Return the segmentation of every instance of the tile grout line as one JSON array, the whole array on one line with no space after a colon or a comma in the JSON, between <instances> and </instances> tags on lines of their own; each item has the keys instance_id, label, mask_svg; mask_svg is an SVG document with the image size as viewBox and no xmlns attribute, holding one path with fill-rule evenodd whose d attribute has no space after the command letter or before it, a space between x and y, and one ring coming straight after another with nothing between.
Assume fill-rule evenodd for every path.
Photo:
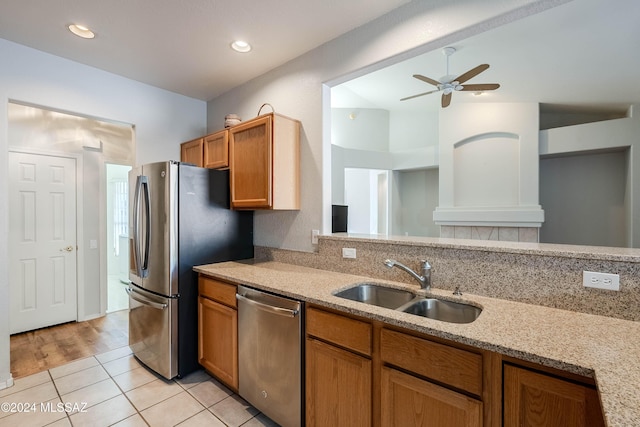
<instances>
[{"instance_id":1,"label":"tile grout line","mask_svg":"<svg viewBox=\"0 0 640 427\"><path fill-rule=\"evenodd\" d=\"M123 397L128 401L135 410L137 414L147 426L151 426L150 425L135 405L129 398L121 387L115 379L108 370L104 367L103 362L96 358L98 362L107 373L109 377L114 383L120 392ZM114 359L108 361L107 363L130 356L134 357L132 352L130 354ZM130 416L116 422L110 425L114 425L127 419L135 415L130 415ZM130 372L130 370L124 372Z\"/></svg>"},{"instance_id":2,"label":"tile grout line","mask_svg":"<svg viewBox=\"0 0 640 427\"><path fill-rule=\"evenodd\" d=\"M100 364L105 370L109 376L113 381L122 394L132 406L145 424L150 425L142 413L136 406L129 398L124 390L120 386L110 372L106 369L101 361L97 359ZM204 411L208 411L208 408L203 405L200 401L188 392L188 389L184 388L180 383L173 379L171 381L182 389L182 392L185 392L199 404L202 408L202 410L180 422L182 423L191 418ZM176 394L154 404L145 409L149 409L171 398L176 396ZM135 358L131 352L129 355L124 356L109 361L104 363L107 363L130 356ZM129 416L113 424L116 424L132 416ZM141 365L142 370L147 368L143 365ZM215 417L215 413L211 415ZM226 425L221 419L220 421ZM157 378L161 380L163 379ZM127 371L130 372L131 370ZM143 385L139 386L142 387ZM215 418L219 419L218 417Z\"/></svg>"},{"instance_id":3,"label":"tile grout line","mask_svg":"<svg viewBox=\"0 0 640 427\"><path fill-rule=\"evenodd\" d=\"M98 356L119 350L127 346L124 346L117 349L110 350L102 354L89 356L57 367L46 369L46 373L48 380L53 386L57 396L60 402L64 403L64 401L56 381L66 377L72 375L94 368L98 366L105 371L108 377L103 380L92 383L71 391L67 394L75 392L84 388L92 386L108 379L114 383L119 393L119 394L90 406L93 407L118 397L123 396L135 411L135 413L113 423L112 425L116 424L134 416L137 414L144 423L148 426L150 425L139 409L133 403L124 390L115 379L116 376L132 371L137 368L132 369L113 375L104 365L121 359L132 357L140 364L140 369L147 369L144 365L139 362L132 353L131 353L102 362ZM210 410L217 404L235 396L241 397L232 391L231 393L221 400L207 407L195 396L189 390L208 381L208 379L194 384L189 387L180 383L176 378L169 381L181 388L180 392L161 401L157 402L145 409L146 410L164 402L184 392L192 399L194 399L202 409L196 413L180 421L181 424L205 411L210 414L225 426L230 425ZM54 378L51 371L56 369L88 358L92 357L97 364L74 371ZM46 425L58 422L66 418L70 425L73 426L71 416L78 412L70 413L65 411L65 417L61 418ZM259 411L241 425L244 425L257 417L262 413ZM47 380L41 383L33 385L21 391L28 390L34 387L47 383ZM149 382L164 380L153 373L156 379ZM204 371L211 380L216 378L211 376L208 372ZM147 384L146 383L132 389L134 390Z\"/></svg>"},{"instance_id":4,"label":"tile grout line","mask_svg":"<svg viewBox=\"0 0 640 427\"><path fill-rule=\"evenodd\" d=\"M50 371L50 369L47 369L47 373L52 384L55 390L59 400L64 403L54 379ZM65 414L66 418L71 426L73 426L73 424L71 421L70 416L65 410ZM54 422L58 422L60 420L58 420ZM53 423L48 423L51 424Z\"/></svg>"}]
</instances>

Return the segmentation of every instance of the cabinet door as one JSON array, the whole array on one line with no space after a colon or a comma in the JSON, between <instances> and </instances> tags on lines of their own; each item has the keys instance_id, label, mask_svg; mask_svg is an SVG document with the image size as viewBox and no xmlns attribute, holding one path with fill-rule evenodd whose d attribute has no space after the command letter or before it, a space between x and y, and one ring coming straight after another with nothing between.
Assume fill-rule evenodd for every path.
<instances>
[{"instance_id":1,"label":"cabinet door","mask_svg":"<svg viewBox=\"0 0 640 427\"><path fill-rule=\"evenodd\" d=\"M372 373L371 361L363 357L313 339L308 338L306 342L306 421L308 427L342 426L347 427L371 427L371 407L372 403L371 390Z\"/></svg>"},{"instance_id":2,"label":"cabinet door","mask_svg":"<svg viewBox=\"0 0 640 427\"><path fill-rule=\"evenodd\" d=\"M237 391L238 385L237 331L237 311L231 308L208 299L199 296L198 312L199 364L233 389Z\"/></svg>"},{"instance_id":3,"label":"cabinet door","mask_svg":"<svg viewBox=\"0 0 640 427\"><path fill-rule=\"evenodd\" d=\"M204 167L217 169L226 168L229 166L228 144L228 132L226 129L204 137L203 151L204 159Z\"/></svg>"},{"instance_id":4,"label":"cabinet door","mask_svg":"<svg viewBox=\"0 0 640 427\"><path fill-rule=\"evenodd\" d=\"M589 387L540 373L510 365L504 365L504 426L523 426L550 427L563 426L567 427L594 426L605 426L596 390Z\"/></svg>"},{"instance_id":5,"label":"cabinet door","mask_svg":"<svg viewBox=\"0 0 640 427\"><path fill-rule=\"evenodd\" d=\"M200 167L202 167L204 163L203 158L203 138L198 138L198 139L181 144L181 151L180 160L183 162L190 163Z\"/></svg>"},{"instance_id":6,"label":"cabinet door","mask_svg":"<svg viewBox=\"0 0 640 427\"><path fill-rule=\"evenodd\" d=\"M482 427L482 402L418 378L387 367L383 367L381 379L381 427L408 426L451 427Z\"/></svg>"},{"instance_id":7,"label":"cabinet door","mask_svg":"<svg viewBox=\"0 0 640 427\"><path fill-rule=\"evenodd\" d=\"M272 121L270 116L265 116L233 127L229 130L230 138L229 142L230 148L230 170L231 204L233 208L267 208L271 206L272 202Z\"/></svg>"}]
</instances>

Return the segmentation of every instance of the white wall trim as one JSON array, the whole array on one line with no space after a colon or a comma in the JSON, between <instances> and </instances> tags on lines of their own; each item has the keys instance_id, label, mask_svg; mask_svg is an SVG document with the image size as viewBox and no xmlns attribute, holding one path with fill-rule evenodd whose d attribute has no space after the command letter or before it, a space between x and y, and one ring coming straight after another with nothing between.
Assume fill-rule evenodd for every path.
<instances>
[{"instance_id":1,"label":"white wall trim","mask_svg":"<svg viewBox=\"0 0 640 427\"><path fill-rule=\"evenodd\" d=\"M544 221L544 212L540 206L533 206L529 207L480 208L445 208L437 207L433 214L434 221L437 225L470 226L493 226L516 227L540 227Z\"/></svg>"},{"instance_id":2,"label":"white wall trim","mask_svg":"<svg viewBox=\"0 0 640 427\"><path fill-rule=\"evenodd\" d=\"M0 381L0 390L2 390L13 386L14 385L14 381L12 376L13 375L9 374L9 378L4 381Z\"/></svg>"},{"instance_id":3,"label":"white wall trim","mask_svg":"<svg viewBox=\"0 0 640 427\"><path fill-rule=\"evenodd\" d=\"M99 205L99 222L100 226L99 243L99 264L100 268L99 283L100 289L99 293L100 297L100 302L99 317L106 314L108 303L108 271L107 252L105 248L107 240L107 219L106 210L107 206L106 199L107 195L106 168L107 162L103 161L100 166L99 177L100 198ZM82 320L88 320L87 318Z\"/></svg>"}]
</instances>

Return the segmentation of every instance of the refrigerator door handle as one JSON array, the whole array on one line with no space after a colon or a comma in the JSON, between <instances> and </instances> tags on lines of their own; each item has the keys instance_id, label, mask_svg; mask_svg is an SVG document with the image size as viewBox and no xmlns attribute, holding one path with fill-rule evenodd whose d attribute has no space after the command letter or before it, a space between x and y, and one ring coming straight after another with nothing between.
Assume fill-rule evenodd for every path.
<instances>
[{"instance_id":1,"label":"refrigerator door handle","mask_svg":"<svg viewBox=\"0 0 640 427\"><path fill-rule=\"evenodd\" d=\"M131 288L128 287L124 289L130 297L134 300L144 305L161 310L166 309L168 305L163 303L159 303L148 300Z\"/></svg>"},{"instance_id":2,"label":"refrigerator door handle","mask_svg":"<svg viewBox=\"0 0 640 427\"><path fill-rule=\"evenodd\" d=\"M133 234L134 242L133 246L137 275L142 278L147 277L148 273L149 250L150 234L150 222L149 212L150 200L148 180L147 176L142 175L137 177L133 211ZM140 207L141 197L144 197L143 203L144 215L144 243L141 242L140 235L140 220L141 222ZM144 252L144 258L142 258L142 251L141 244L143 244Z\"/></svg>"}]
</instances>

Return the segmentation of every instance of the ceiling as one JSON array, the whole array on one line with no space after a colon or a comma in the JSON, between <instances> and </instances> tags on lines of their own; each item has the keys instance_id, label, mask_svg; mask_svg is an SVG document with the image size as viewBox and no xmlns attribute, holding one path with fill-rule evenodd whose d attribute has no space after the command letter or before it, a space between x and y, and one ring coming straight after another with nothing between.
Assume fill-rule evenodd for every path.
<instances>
[{"instance_id":1,"label":"ceiling","mask_svg":"<svg viewBox=\"0 0 640 427\"><path fill-rule=\"evenodd\" d=\"M478 97L469 92L454 92L451 105L462 102L531 102L588 108L596 106L614 109L623 108L632 103L640 104L640 47L640 2L636 0L618 0L614 3L597 0L575 0L472 37L451 45L458 50L450 57L450 74L459 75L482 63L490 63L490 68L468 81L468 83L499 83L501 88ZM332 91L332 106L336 108L380 108L390 110L412 110L439 111L441 94L437 93L401 102L401 98L435 89L432 85L413 78L412 74L420 74L438 80L446 74L446 57L439 50L420 55L345 83Z\"/></svg>"},{"instance_id":2,"label":"ceiling","mask_svg":"<svg viewBox=\"0 0 640 427\"><path fill-rule=\"evenodd\" d=\"M27 46L197 99L209 100L314 48L397 8L410 0L120 0L1 0L0 5L0 37ZM71 22L88 26L97 34L94 40L85 40L73 35L66 29ZM238 38L253 44L253 52L242 54L232 51L228 45Z\"/></svg>"}]
</instances>

